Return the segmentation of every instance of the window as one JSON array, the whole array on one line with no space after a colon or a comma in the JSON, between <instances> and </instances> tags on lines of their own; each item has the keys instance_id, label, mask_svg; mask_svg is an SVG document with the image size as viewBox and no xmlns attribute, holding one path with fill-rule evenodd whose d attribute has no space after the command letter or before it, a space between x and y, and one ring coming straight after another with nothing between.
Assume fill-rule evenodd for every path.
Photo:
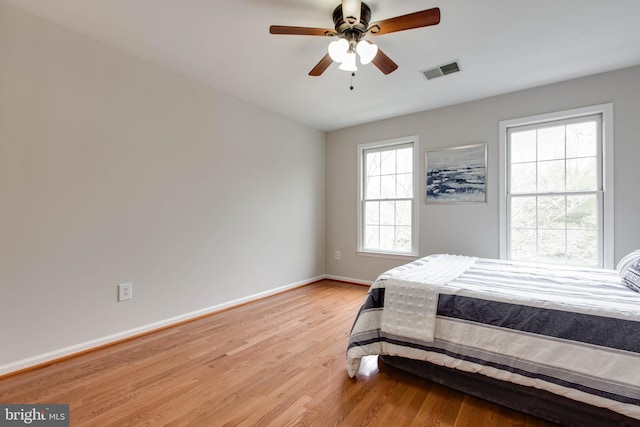
<instances>
[{"instance_id":1,"label":"window","mask_svg":"<svg viewBox=\"0 0 640 427\"><path fill-rule=\"evenodd\" d=\"M358 223L358 249L359 253L402 255L413 256L417 255L417 204L415 199L417 174L415 149L417 138L405 139L358 145L359 190Z\"/></svg>"},{"instance_id":2,"label":"window","mask_svg":"<svg viewBox=\"0 0 640 427\"><path fill-rule=\"evenodd\" d=\"M604 131L610 129L612 107L607 105L535 117L501 122L501 154L504 160L501 175L501 256L511 260L534 261L586 266L613 267L612 244L612 167L603 160L611 161L610 139Z\"/></svg>"}]
</instances>

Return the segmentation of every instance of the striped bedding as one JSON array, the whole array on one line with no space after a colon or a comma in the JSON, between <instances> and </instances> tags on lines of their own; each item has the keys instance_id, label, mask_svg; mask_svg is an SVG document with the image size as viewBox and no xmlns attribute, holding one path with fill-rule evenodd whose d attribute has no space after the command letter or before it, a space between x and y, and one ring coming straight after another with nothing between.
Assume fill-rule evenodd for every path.
<instances>
[{"instance_id":1,"label":"striped bedding","mask_svg":"<svg viewBox=\"0 0 640 427\"><path fill-rule=\"evenodd\" d=\"M417 282L423 285L426 300L435 287L429 284L428 269L441 262L446 255L432 255L384 273L373 283L352 327L347 350L347 371L352 378L357 373L361 358L370 355L389 355L424 361L501 380L548 391L577 401L604 408L640 420L640 295L624 286L617 271L613 270L544 265L478 258L471 260L470 267L446 284L437 283L437 303L433 305L435 321L432 337L418 338L413 334L385 327L385 295L399 295L410 289L406 304L409 311L414 311L421 299L415 290Z\"/></svg>"}]
</instances>

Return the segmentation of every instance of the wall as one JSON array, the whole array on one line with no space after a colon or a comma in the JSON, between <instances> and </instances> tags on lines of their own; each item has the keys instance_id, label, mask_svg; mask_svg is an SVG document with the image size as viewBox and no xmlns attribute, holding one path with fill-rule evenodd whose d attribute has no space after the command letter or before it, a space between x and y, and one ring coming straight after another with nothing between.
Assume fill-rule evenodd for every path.
<instances>
[{"instance_id":1,"label":"wall","mask_svg":"<svg viewBox=\"0 0 640 427\"><path fill-rule=\"evenodd\" d=\"M0 2L0 374L226 305L317 279L324 273L325 133L250 105ZM134 300L116 303L116 285L132 281Z\"/></svg>"},{"instance_id":2,"label":"wall","mask_svg":"<svg viewBox=\"0 0 640 427\"><path fill-rule=\"evenodd\" d=\"M488 143L488 200L486 204L464 205L425 205L425 180L421 177L419 228L420 235L419 248L421 256L437 253L452 253L485 257L499 257L498 138L498 121L612 102L614 106L615 221L614 256L616 261L630 251L640 247L640 229L637 224L640 201L637 185L640 180L637 161L640 156L640 144L637 128L640 114L640 66L457 105L330 132L327 136L327 274L336 277L366 281L374 280L381 272L407 261L395 259L356 255L357 188L356 151L357 144L418 134L420 142L420 176L425 177L424 164L425 150L481 143ZM341 260L335 260L333 254L335 250L341 250Z\"/></svg>"}]
</instances>

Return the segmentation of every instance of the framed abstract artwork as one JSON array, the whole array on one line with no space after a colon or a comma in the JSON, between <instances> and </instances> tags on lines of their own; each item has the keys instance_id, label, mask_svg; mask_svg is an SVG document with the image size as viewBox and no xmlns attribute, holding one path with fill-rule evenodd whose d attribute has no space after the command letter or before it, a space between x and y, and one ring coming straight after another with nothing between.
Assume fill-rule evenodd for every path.
<instances>
[{"instance_id":1,"label":"framed abstract artwork","mask_svg":"<svg viewBox=\"0 0 640 427\"><path fill-rule=\"evenodd\" d=\"M426 203L477 203L486 202L487 145L483 144L471 145L433 150L426 150Z\"/></svg>"}]
</instances>

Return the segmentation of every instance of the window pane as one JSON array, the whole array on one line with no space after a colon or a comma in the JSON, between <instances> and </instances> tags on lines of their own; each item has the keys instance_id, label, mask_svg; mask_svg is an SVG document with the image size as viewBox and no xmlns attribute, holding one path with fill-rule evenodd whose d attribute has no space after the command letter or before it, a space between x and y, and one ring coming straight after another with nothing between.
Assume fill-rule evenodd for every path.
<instances>
[{"instance_id":1,"label":"window pane","mask_svg":"<svg viewBox=\"0 0 640 427\"><path fill-rule=\"evenodd\" d=\"M511 199L511 225L516 228L535 228L537 224L536 211L537 211L536 204L536 197L518 197Z\"/></svg>"},{"instance_id":2,"label":"window pane","mask_svg":"<svg viewBox=\"0 0 640 427\"><path fill-rule=\"evenodd\" d=\"M538 260L545 262L556 263L566 263L566 253L565 230L552 230L540 229L538 232Z\"/></svg>"},{"instance_id":3,"label":"window pane","mask_svg":"<svg viewBox=\"0 0 640 427\"><path fill-rule=\"evenodd\" d=\"M563 159L565 156L565 126L558 126L538 130L537 134L538 150L538 160L546 160Z\"/></svg>"},{"instance_id":4,"label":"window pane","mask_svg":"<svg viewBox=\"0 0 640 427\"><path fill-rule=\"evenodd\" d=\"M411 226L412 201L397 201L396 204L396 225Z\"/></svg>"},{"instance_id":5,"label":"window pane","mask_svg":"<svg viewBox=\"0 0 640 427\"><path fill-rule=\"evenodd\" d=\"M511 193L515 194L528 193L534 193L536 190L536 163L523 163L519 164L515 164L511 166L511 177L510 181L511 187Z\"/></svg>"},{"instance_id":6,"label":"window pane","mask_svg":"<svg viewBox=\"0 0 640 427\"><path fill-rule=\"evenodd\" d=\"M565 196L547 196L547 197L538 197L538 227L548 229L560 229L564 230L566 222L565 221L566 213Z\"/></svg>"},{"instance_id":7,"label":"window pane","mask_svg":"<svg viewBox=\"0 0 640 427\"><path fill-rule=\"evenodd\" d=\"M545 262L562 263L566 262L577 265L598 265L598 242L597 195L576 195L574 196L537 196L537 209L535 201L536 197L514 197L511 201L511 259L518 260L535 260ZM537 234L535 224L537 210Z\"/></svg>"},{"instance_id":8,"label":"window pane","mask_svg":"<svg viewBox=\"0 0 640 427\"><path fill-rule=\"evenodd\" d=\"M393 251L395 248L395 226L380 226L380 250L386 250Z\"/></svg>"},{"instance_id":9,"label":"window pane","mask_svg":"<svg viewBox=\"0 0 640 427\"><path fill-rule=\"evenodd\" d=\"M395 249L398 251L411 252L411 226L399 226L395 228L397 233L396 240L396 245Z\"/></svg>"},{"instance_id":10,"label":"window pane","mask_svg":"<svg viewBox=\"0 0 640 427\"><path fill-rule=\"evenodd\" d=\"M549 192L565 192L565 164L564 160L556 160L554 161L538 162L538 186L537 191L542 193Z\"/></svg>"},{"instance_id":11,"label":"window pane","mask_svg":"<svg viewBox=\"0 0 640 427\"><path fill-rule=\"evenodd\" d=\"M566 130L567 158L597 156L597 144L598 140L597 135L597 123L594 121L589 122L567 125Z\"/></svg>"},{"instance_id":12,"label":"window pane","mask_svg":"<svg viewBox=\"0 0 640 427\"><path fill-rule=\"evenodd\" d=\"M597 199L596 195L576 195L576 196L567 196L567 228L574 229L580 229L597 230L598 226L597 215Z\"/></svg>"},{"instance_id":13,"label":"window pane","mask_svg":"<svg viewBox=\"0 0 640 427\"><path fill-rule=\"evenodd\" d=\"M389 202L380 202L380 225L395 225L395 202L391 201Z\"/></svg>"},{"instance_id":14,"label":"window pane","mask_svg":"<svg viewBox=\"0 0 640 427\"><path fill-rule=\"evenodd\" d=\"M397 189L396 198L409 198L413 197L413 179L412 174L402 174L397 176Z\"/></svg>"},{"instance_id":15,"label":"window pane","mask_svg":"<svg viewBox=\"0 0 640 427\"><path fill-rule=\"evenodd\" d=\"M381 194L381 181L379 176L374 176L366 178L365 189L365 199L379 199Z\"/></svg>"},{"instance_id":16,"label":"window pane","mask_svg":"<svg viewBox=\"0 0 640 427\"><path fill-rule=\"evenodd\" d=\"M595 230L567 230L567 258L570 263L578 265L589 265L594 266L598 264L598 255L597 251L598 243L598 232Z\"/></svg>"},{"instance_id":17,"label":"window pane","mask_svg":"<svg viewBox=\"0 0 640 427\"><path fill-rule=\"evenodd\" d=\"M513 132L511 135L511 151L510 153L511 163L531 162L537 160L536 151L536 130L528 130L530 131Z\"/></svg>"},{"instance_id":18,"label":"window pane","mask_svg":"<svg viewBox=\"0 0 640 427\"><path fill-rule=\"evenodd\" d=\"M409 147L397 150L397 173L412 173L413 167L413 149Z\"/></svg>"},{"instance_id":19,"label":"window pane","mask_svg":"<svg viewBox=\"0 0 640 427\"><path fill-rule=\"evenodd\" d=\"M511 240L510 244L511 250L511 259L525 261L532 261L536 260L537 250L536 230L513 228L511 231Z\"/></svg>"},{"instance_id":20,"label":"window pane","mask_svg":"<svg viewBox=\"0 0 640 427\"><path fill-rule=\"evenodd\" d=\"M365 237L364 241L365 249L373 249L375 250L379 248L380 244L379 227L377 226L365 226Z\"/></svg>"},{"instance_id":21,"label":"window pane","mask_svg":"<svg viewBox=\"0 0 640 427\"><path fill-rule=\"evenodd\" d=\"M396 150L389 150L381 152L381 175L396 174Z\"/></svg>"},{"instance_id":22,"label":"window pane","mask_svg":"<svg viewBox=\"0 0 640 427\"><path fill-rule=\"evenodd\" d=\"M380 175L380 152L370 152L366 154L366 176L371 176Z\"/></svg>"},{"instance_id":23,"label":"window pane","mask_svg":"<svg viewBox=\"0 0 640 427\"><path fill-rule=\"evenodd\" d=\"M365 202L365 225L379 225L380 216L379 212L380 206L380 202Z\"/></svg>"},{"instance_id":24,"label":"window pane","mask_svg":"<svg viewBox=\"0 0 640 427\"><path fill-rule=\"evenodd\" d=\"M589 158L583 158L569 159L566 161L567 175L567 191L594 191L598 189L597 174L597 160L594 156Z\"/></svg>"},{"instance_id":25,"label":"window pane","mask_svg":"<svg viewBox=\"0 0 640 427\"><path fill-rule=\"evenodd\" d=\"M381 177L381 189L380 198L385 199L396 198L396 175L385 175Z\"/></svg>"}]
</instances>

